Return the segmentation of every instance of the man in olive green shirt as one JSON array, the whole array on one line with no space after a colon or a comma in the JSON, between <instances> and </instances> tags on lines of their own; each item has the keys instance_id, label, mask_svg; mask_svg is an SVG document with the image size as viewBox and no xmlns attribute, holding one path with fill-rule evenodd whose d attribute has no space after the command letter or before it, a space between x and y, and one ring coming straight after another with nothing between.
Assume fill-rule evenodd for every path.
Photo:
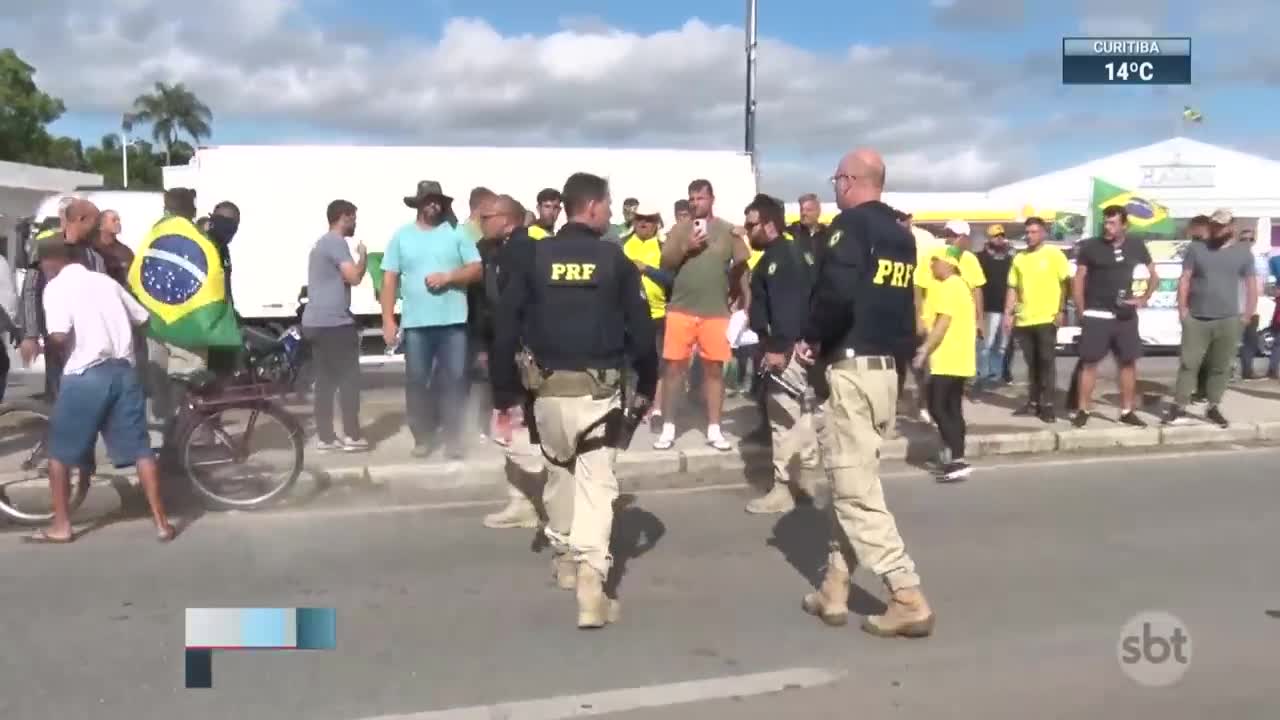
<instances>
[{"instance_id":1,"label":"man in olive green shirt","mask_svg":"<svg viewBox=\"0 0 1280 720\"><path fill-rule=\"evenodd\" d=\"M665 362L663 385L662 412L667 419L654 445L655 449L670 449L675 442L674 412L695 345L703 366L703 382L708 420L707 443L719 451L732 450L720 427L724 392L723 367L732 355L727 333L730 314L730 288L734 290L743 309L750 303L746 268L750 253L745 241L745 231L713 215L714 193L709 181L701 179L692 182L688 189L692 220L677 223L668 235L662 254L662 268L676 275L668 303L662 355Z\"/></svg>"}]
</instances>

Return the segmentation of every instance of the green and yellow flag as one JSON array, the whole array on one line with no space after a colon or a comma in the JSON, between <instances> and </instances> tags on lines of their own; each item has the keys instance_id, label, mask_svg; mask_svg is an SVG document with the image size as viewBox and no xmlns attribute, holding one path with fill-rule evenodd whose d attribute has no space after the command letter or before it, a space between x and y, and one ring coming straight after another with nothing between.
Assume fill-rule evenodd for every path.
<instances>
[{"instance_id":1,"label":"green and yellow flag","mask_svg":"<svg viewBox=\"0 0 1280 720\"><path fill-rule=\"evenodd\" d=\"M1184 106L1183 115L1183 119L1188 122L1199 123L1203 121L1203 115L1197 110L1190 106Z\"/></svg>"},{"instance_id":2,"label":"green and yellow flag","mask_svg":"<svg viewBox=\"0 0 1280 720\"><path fill-rule=\"evenodd\" d=\"M1103 210L1110 206L1121 206L1127 211L1130 234L1139 237L1173 237L1176 232L1176 225L1165 207L1140 196L1133 192L1111 184L1097 178L1093 178L1092 200L1090 210L1095 234L1100 232L1103 221Z\"/></svg>"},{"instance_id":3,"label":"green and yellow flag","mask_svg":"<svg viewBox=\"0 0 1280 720\"><path fill-rule=\"evenodd\" d=\"M226 281L219 254L215 246L191 221L181 217L168 217L157 223L138 248L128 276L130 289L152 316L148 333L158 340L191 350L240 347L243 340L233 309L226 296Z\"/></svg>"}]
</instances>

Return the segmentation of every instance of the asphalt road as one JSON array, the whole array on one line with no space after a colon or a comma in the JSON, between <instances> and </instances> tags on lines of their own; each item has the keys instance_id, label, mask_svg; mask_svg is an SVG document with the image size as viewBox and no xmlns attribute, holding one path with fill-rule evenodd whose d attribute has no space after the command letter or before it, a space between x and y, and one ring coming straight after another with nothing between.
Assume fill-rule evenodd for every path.
<instances>
[{"instance_id":1,"label":"asphalt road","mask_svg":"<svg viewBox=\"0 0 1280 720\"><path fill-rule=\"evenodd\" d=\"M577 717L591 710L640 708L617 717L657 720L804 717L1162 718L1274 718L1280 619L1280 582L1274 570L1279 448L1176 456L1147 454L981 465L969 483L939 487L911 468L887 468L887 492L939 618L936 636L925 641L888 641L821 625L799 611L799 598L816 579L823 552L822 515L805 507L779 519L746 516L739 490L655 493L636 498L620 515L615 530L622 622L595 633L576 630L572 595L551 588L546 555L531 551L532 531L486 531L478 521L493 503L425 496L417 506L384 506L374 497L283 513L203 516L172 546L156 545L144 521L111 523L64 547L28 547L13 532L0 534L0 629L6 660L0 679L0 717L120 720L241 718L331 720ZM187 607L314 606L338 608L338 649L332 652L216 654L213 691L183 689L183 608ZM1144 610L1164 610L1180 618L1193 641L1188 673L1172 688L1141 687L1122 672L1116 653L1126 619ZM858 573L855 612L875 611L884 595L874 578ZM513 702L505 714L485 706ZM703 700L697 704L669 705L678 698Z\"/></svg>"}]
</instances>

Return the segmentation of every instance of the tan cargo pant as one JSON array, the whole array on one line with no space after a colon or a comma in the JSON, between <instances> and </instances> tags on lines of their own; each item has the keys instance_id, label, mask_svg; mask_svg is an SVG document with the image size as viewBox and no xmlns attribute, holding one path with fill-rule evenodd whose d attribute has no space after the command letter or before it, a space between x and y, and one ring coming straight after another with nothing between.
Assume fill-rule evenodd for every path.
<instances>
[{"instance_id":1,"label":"tan cargo pant","mask_svg":"<svg viewBox=\"0 0 1280 720\"><path fill-rule=\"evenodd\" d=\"M187 350L147 337L146 342L147 361L143 375L144 384L150 403L153 421L162 423L173 419L179 410L178 404L183 389L169 378L173 374L187 374L206 368L207 364L205 354Z\"/></svg>"},{"instance_id":2,"label":"tan cargo pant","mask_svg":"<svg viewBox=\"0 0 1280 720\"><path fill-rule=\"evenodd\" d=\"M791 459L798 455L803 466L816 467L819 461L817 442L815 435L812 413L801 400L787 393L776 382L766 381L766 410L771 433L774 479L775 483L789 483L788 467ZM796 388L807 388L809 384L805 368L795 361L791 361L781 374L782 378Z\"/></svg>"},{"instance_id":3,"label":"tan cargo pant","mask_svg":"<svg viewBox=\"0 0 1280 720\"><path fill-rule=\"evenodd\" d=\"M578 454L565 467L546 461L547 485L543 493L548 520L545 532L556 552L571 552L577 562L585 562L602 575L607 575L611 566L610 541L613 519L613 504L619 493L614 467L617 450L610 447L598 447ZM597 401L590 396L574 397L538 397L533 405L543 449L556 459L574 456L578 435L620 405L620 395ZM583 440L597 440L604 437L607 427L600 423Z\"/></svg>"},{"instance_id":4,"label":"tan cargo pant","mask_svg":"<svg viewBox=\"0 0 1280 720\"><path fill-rule=\"evenodd\" d=\"M846 572L859 562L881 577L892 591L919 586L921 582L885 500L879 473L880 448L885 437L892 433L896 409L897 375L894 369L875 369L869 365L883 359L872 357L839 361L826 369L830 395L821 412L815 416L823 459L832 487L832 543L829 561ZM846 539L853 554L852 563L845 556L842 537Z\"/></svg>"}]
</instances>

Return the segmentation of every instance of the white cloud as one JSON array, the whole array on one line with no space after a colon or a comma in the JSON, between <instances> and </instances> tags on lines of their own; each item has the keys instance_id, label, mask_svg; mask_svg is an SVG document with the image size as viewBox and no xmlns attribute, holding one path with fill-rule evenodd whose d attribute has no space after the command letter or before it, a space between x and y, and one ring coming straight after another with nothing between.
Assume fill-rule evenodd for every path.
<instances>
[{"instance_id":1,"label":"white cloud","mask_svg":"<svg viewBox=\"0 0 1280 720\"><path fill-rule=\"evenodd\" d=\"M1007 29L1021 26L1026 20L1026 2L1022 0L931 0L930 5L933 11L934 21L943 27L954 28L991 30L996 28Z\"/></svg>"},{"instance_id":2,"label":"white cloud","mask_svg":"<svg viewBox=\"0 0 1280 720\"><path fill-rule=\"evenodd\" d=\"M16 11L11 3L0 5L0 45L12 46L38 68L40 85L65 100L71 112L121 113L156 81L184 82L212 107L218 120L293 122L331 129L336 136L384 137L391 141L448 144L657 146L736 149L741 143L744 64L742 29L690 20L679 27L644 35L609 27L595 18L569 18L551 35L502 34L480 19L454 18L446 23L438 41L380 36L359 29L321 27L300 0L44 0ZM1011 141L1010 128L996 121L990 108L1014 101L1040 69L939 53L927 46L856 46L825 56L766 37L761 41L759 72L759 135L765 188L790 196L827 178L840 153L863 143L875 144L887 157L892 190L981 188L1016 177L1035 140Z\"/></svg>"},{"instance_id":3,"label":"white cloud","mask_svg":"<svg viewBox=\"0 0 1280 720\"><path fill-rule=\"evenodd\" d=\"M1103 37L1136 37L1153 35L1163 28L1169 15L1171 0L1080 0L1081 14L1081 30L1087 35Z\"/></svg>"}]
</instances>

